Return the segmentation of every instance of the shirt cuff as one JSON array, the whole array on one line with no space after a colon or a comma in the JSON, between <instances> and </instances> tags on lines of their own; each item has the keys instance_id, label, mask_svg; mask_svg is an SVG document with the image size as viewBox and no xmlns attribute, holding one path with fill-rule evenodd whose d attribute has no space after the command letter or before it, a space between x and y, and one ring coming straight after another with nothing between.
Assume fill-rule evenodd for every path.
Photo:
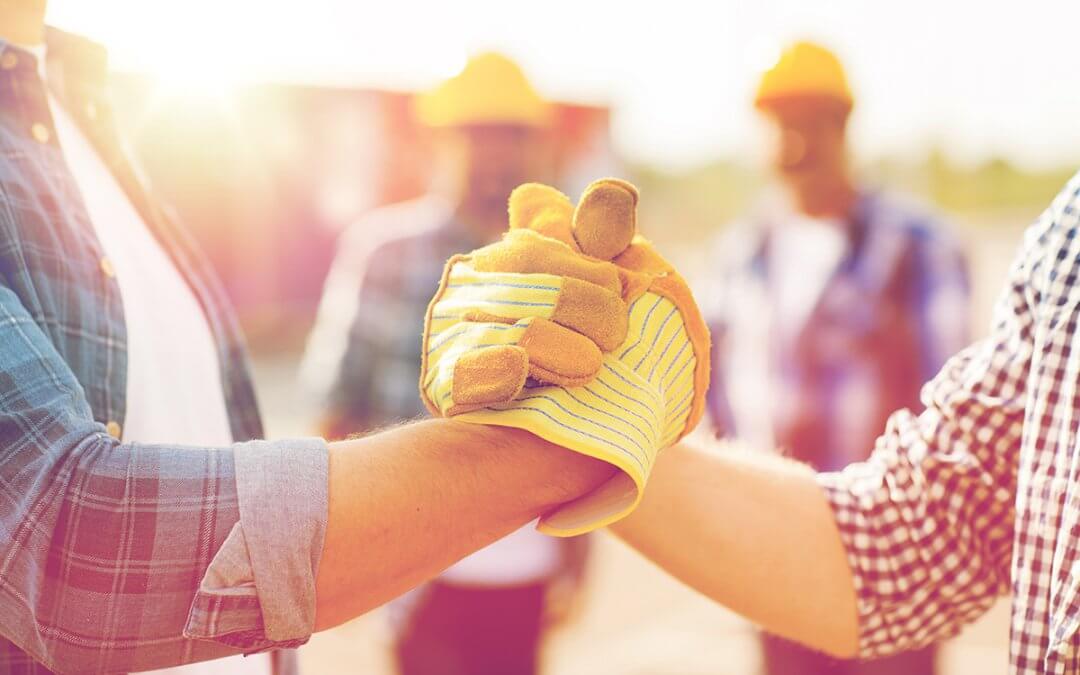
<instances>
[{"instance_id":1,"label":"shirt cuff","mask_svg":"<svg viewBox=\"0 0 1080 675\"><path fill-rule=\"evenodd\" d=\"M328 518L328 448L322 439L298 439L278 441L253 441L233 446L237 492L240 518L207 568L184 629L184 637L213 640L247 651L300 646L312 635L315 618L315 584Z\"/></svg>"}]
</instances>

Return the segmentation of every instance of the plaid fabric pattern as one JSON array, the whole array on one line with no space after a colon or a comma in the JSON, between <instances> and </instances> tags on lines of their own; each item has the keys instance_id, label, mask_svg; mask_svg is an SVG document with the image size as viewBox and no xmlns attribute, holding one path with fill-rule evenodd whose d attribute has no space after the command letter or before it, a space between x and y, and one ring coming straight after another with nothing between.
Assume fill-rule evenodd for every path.
<instances>
[{"instance_id":1,"label":"plaid fabric pattern","mask_svg":"<svg viewBox=\"0 0 1080 675\"><path fill-rule=\"evenodd\" d=\"M1074 349L1080 317L1080 173L1029 230L996 307L991 335L954 356L921 393L926 410L917 416L904 410L892 416L869 461L820 477L834 510L858 590L861 652L865 655L887 654L953 635L1011 589L1010 661L1012 674L1080 673L1080 449L1077 432L1080 415L1080 350Z\"/></svg>"},{"instance_id":2,"label":"plaid fabric pattern","mask_svg":"<svg viewBox=\"0 0 1080 675\"><path fill-rule=\"evenodd\" d=\"M32 54L0 43L0 257L0 673L124 672L302 643L310 632L266 608L269 595L295 597L276 579L256 588L254 575L313 575L325 522L325 445L319 442L275 444L259 441L220 449L121 444L107 433L106 423L125 421L126 336L121 299L52 130L47 98ZM50 84L95 144L200 301L216 340L233 436L239 440L258 438L262 433L241 339L219 288L190 241L149 199L120 152L103 95L105 53L85 41L53 31L48 35ZM311 510L311 537L248 526L271 517L275 509L302 516ZM312 485L312 491L266 495L261 482L284 472L296 484ZM313 593L295 592L298 608L313 608ZM274 547L281 551L276 571L261 555ZM294 550L313 558L284 565ZM291 672L295 659L282 660L282 672Z\"/></svg>"},{"instance_id":3,"label":"plaid fabric pattern","mask_svg":"<svg viewBox=\"0 0 1080 675\"><path fill-rule=\"evenodd\" d=\"M444 224L404 237L384 242L370 255L359 291L359 304L350 330L346 349L329 396L330 405L345 415L351 431L367 430L427 414L417 391L420 374L420 354L424 319L427 307L438 286L446 260L456 254L472 250L490 242L468 233L462 226L448 220Z\"/></svg>"},{"instance_id":4,"label":"plaid fabric pattern","mask_svg":"<svg viewBox=\"0 0 1080 675\"><path fill-rule=\"evenodd\" d=\"M776 265L791 264L773 255L773 220L768 218L749 227L737 227L721 238L717 257L722 260L715 289L701 294L714 340L713 376L709 396L711 418L722 433L747 437L752 443L775 446L820 470L836 470L866 457L892 410L918 406L920 387L938 373L947 358L969 344L969 287L964 256L947 230L916 210L872 192L859 197L850 226L847 251L796 329L785 326L788 316L777 316ZM768 382L768 401L746 400L737 378ZM734 404L755 409L749 421L735 413Z\"/></svg>"}]
</instances>

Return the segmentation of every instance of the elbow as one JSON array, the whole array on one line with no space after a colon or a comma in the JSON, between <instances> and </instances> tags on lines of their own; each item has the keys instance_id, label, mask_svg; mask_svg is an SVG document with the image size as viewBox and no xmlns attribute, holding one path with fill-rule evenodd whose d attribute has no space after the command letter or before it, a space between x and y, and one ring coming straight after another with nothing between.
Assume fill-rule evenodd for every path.
<instances>
[{"instance_id":1,"label":"elbow","mask_svg":"<svg viewBox=\"0 0 1080 675\"><path fill-rule=\"evenodd\" d=\"M93 661L87 651L94 651L105 648L101 645L93 645L88 648L77 648L65 643L49 639L39 633L38 638L38 649L28 651L34 659L51 671L59 674L83 672L87 663Z\"/></svg>"},{"instance_id":2,"label":"elbow","mask_svg":"<svg viewBox=\"0 0 1080 675\"><path fill-rule=\"evenodd\" d=\"M850 597L836 605L815 613L815 616L807 616L801 623L797 634L792 636L795 640L800 640L810 647L837 659L847 660L867 657L862 643L857 606L852 588Z\"/></svg>"},{"instance_id":3,"label":"elbow","mask_svg":"<svg viewBox=\"0 0 1080 675\"><path fill-rule=\"evenodd\" d=\"M829 656L837 659L846 660L854 659L860 657L859 644L857 633L853 632L849 635L838 635L818 646L823 652Z\"/></svg>"},{"instance_id":4,"label":"elbow","mask_svg":"<svg viewBox=\"0 0 1080 675\"><path fill-rule=\"evenodd\" d=\"M133 648L119 648L114 644L97 638L77 645L52 639L47 641L43 649L39 649L29 653L49 671L60 675L91 672L123 673L156 669L177 667L186 663L177 656L146 645ZM99 664L93 666L87 664Z\"/></svg>"},{"instance_id":5,"label":"elbow","mask_svg":"<svg viewBox=\"0 0 1080 675\"><path fill-rule=\"evenodd\" d=\"M852 659L862 656L858 611L854 591L854 585L852 585L852 594L843 611L836 612L836 622L825 639L822 649L829 655L839 659Z\"/></svg>"},{"instance_id":6,"label":"elbow","mask_svg":"<svg viewBox=\"0 0 1080 675\"><path fill-rule=\"evenodd\" d=\"M59 674L83 672L88 661L86 653L77 654L74 652L82 650L78 650L67 648L58 649L54 654L53 663L50 667L53 671Z\"/></svg>"},{"instance_id":7,"label":"elbow","mask_svg":"<svg viewBox=\"0 0 1080 675\"><path fill-rule=\"evenodd\" d=\"M777 631L782 636L835 659L848 660L866 657L861 648L857 624L847 621L841 622L825 620L817 623L813 626L787 626Z\"/></svg>"},{"instance_id":8,"label":"elbow","mask_svg":"<svg viewBox=\"0 0 1080 675\"><path fill-rule=\"evenodd\" d=\"M819 652L829 657L840 660L849 660L861 658L866 656L860 649L859 637L856 630L849 630L836 626L829 626L824 622L816 627L816 633L804 629L799 630L789 626L775 632L780 636L795 643L800 644L809 650Z\"/></svg>"},{"instance_id":9,"label":"elbow","mask_svg":"<svg viewBox=\"0 0 1080 675\"><path fill-rule=\"evenodd\" d=\"M861 648L860 631L857 605L853 594L850 604L846 610L838 613L837 618L838 623L833 628L822 646L823 651L835 658L842 659L854 659L864 655Z\"/></svg>"}]
</instances>

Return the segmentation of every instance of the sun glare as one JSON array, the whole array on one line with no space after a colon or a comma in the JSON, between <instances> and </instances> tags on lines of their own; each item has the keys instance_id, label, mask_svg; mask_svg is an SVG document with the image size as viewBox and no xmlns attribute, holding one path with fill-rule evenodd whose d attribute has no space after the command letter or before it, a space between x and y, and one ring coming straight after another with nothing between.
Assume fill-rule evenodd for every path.
<instances>
[{"instance_id":1,"label":"sun glare","mask_svg":"<svg viewBox=\"0 0 1080 675\"><path fill-rule=\"evenodd\" d=\"M250 15L258 9L258 3L239 0L225 4L209 0L191 0L165 9L156 3L113 2L117 9L123 9L124 21L103 21L90 33L110 48L110 63L122 70L144 74L153 79L158 96L172 99L183 98L194 104L216 103L228 98L240 83L254 78L253 66L279 33L278 26L260 26L260 30L251 30ZM57 1L49 8L79 17L88 23L96 22L102 12L82 6ZM248 26L249 30L237 30L241 26ZM268 16L279 17L271 11Z\"/></svg>"},{"instance_id":2,"label":"sun glare","mask_svg":"<svg viewBox=\"0 0 1080 675\"><path fill-rule=\"evenodd\" d=\"M242 73L230 68L219 62L214 62L209 59L191 59L189 54L178 55L162 54L160 58L148 61L146 65L146 71L153 79L156 99L181 99L187 104L222 104L232 96L237 88L245 79Z\"/></svg>"},{"instance_id":3,"label":"sun glare","mask_svg":"<svg viewBox=\"0 0 1080 675\"><path fill-rule=\"evenodd\" d=\"M714 155L756 151L756 114L746 103L761 71L773 63L787 40L817 40L843 55L859 99L855 130L861 148L872 156L909 152L919 139L941 138L947 149L971 160L1004 154L1041 164L1072 161L1079 149L1080 87L1060 86L1075 79L1074 28L1080 15L1080 3L1046 0L1025 3L1022 22L1007 8L983 13L978 31L963 30L970 23L968 3L912 0L901 8L852 0L815 3L781 0L664 3L659 12L627 12L613 0L579 3L551 0L543 13L500 0L461 0L458 4L403 1L376 4L345 0L307 0L301 4L260 0L186 0L177 4L139 0L49 0L47 17L52 24L108 45L110 65L119 72L148 74L158 82L161 96L196 107L225 102L244 84L254 82L300 83L310 85L422 90L459 71L468 52L499 48L519 60L547 96L613 103L615 143L630 157L677 166L710 160ZM890 39L894 35L915 35L919 50L898 50ZM621 17L617 30L610 25L611 16Z\"/></svg>"}]
</instances>

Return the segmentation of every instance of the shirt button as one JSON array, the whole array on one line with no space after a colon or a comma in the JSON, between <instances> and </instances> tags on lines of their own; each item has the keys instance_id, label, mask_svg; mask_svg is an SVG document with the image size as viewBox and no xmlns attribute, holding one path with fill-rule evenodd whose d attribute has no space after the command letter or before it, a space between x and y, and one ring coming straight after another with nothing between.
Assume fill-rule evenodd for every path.
<instances>
[{"instance_id":1,"label":"shirt button","mask_svg":"<svg viewBox=\"0 0 1080 675\"><path fill-rule=\"evenodd\" d=\"M102 257L100 261L100 268L102 272L106 277L110 278L114 278L116 275L114 267L112 261L107 257Z\"/></svg>"},{"instance_id":2,"label":"shirt button","mask_svg":"<svg viewBox=\"0 0 1080 675\"><path fill-rule=\"evenodd\" d=\"M1 57L0 55L0 69L7 70L12 70L18 65L18 56L12 51L5 51Z\"/></svg>"},{"instance_id":3,"label":"shirt button","mask_svg":"<svg viewBox=\"0 0 1080 675\"><path fill-rule=\"evenodd\" d=\"M51 135L47 126L41 123L34 123L31 128L32 135L35 140L43 144L48 143Z\"/></svg>"},{"instance_id":4,"label":"shirt button","mask_svg":"<svg viewBox=\"0 0 1080 675\"><path fill-rule=\"evenodd\" d=\"M106 425L106 430L109 435L116 439L120 439L121 433L122 432L121 425L117 422L113 420L109 420Z\"/></svg>"}]
</instances>

